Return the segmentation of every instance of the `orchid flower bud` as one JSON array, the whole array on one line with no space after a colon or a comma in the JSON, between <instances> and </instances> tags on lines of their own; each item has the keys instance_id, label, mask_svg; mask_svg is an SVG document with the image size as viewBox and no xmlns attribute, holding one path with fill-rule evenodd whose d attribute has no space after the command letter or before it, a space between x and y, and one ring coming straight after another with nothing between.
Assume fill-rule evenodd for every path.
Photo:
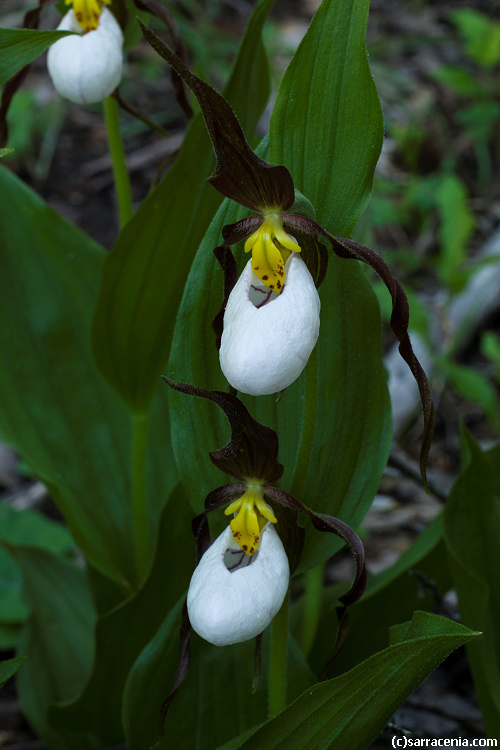
<instances>
[{"instance_id":1,"label":"orchid flower bud","mask_svg":"<svg viewBox=\"0 0 500 750\"><path fill-rule=\"evenodd\" d=\"M107 8L102 8L98 21L98 27L84 34L73 9L69 10L58 25L58 30L73 31L79 34L65 37L54 43L49 50L47 61L48 70L55 88L61 96L77 104L88 104L101 101L109 96L120 83L123 64L123 34L114 16Z\"/></svg>"},{"instance_id":2,"label":"orchid flower bud","mask_svg":"<svg viewBox=\"0 0 500 750\"><path fill-rule=\"evenodd\" d=\"M245 641L259 635L269 624L282 606L289 585L289 564L283 545L272 524L263 527L258 551L251 557L245 554L234 540L229 525L203 555L191 579L187 599L188 614L193 629L203 638L214 645L223 646Z\"/></svg>"},{"instance_id":3,"label":"orchid flower bud","mask_svg":"<svg viewBox=\"0 0 500 750\"><path fill-rule=\"evenodd\" d=\"M319 328L320 299L313 280L305 264L296 252L292 252L285 265L285 286L279 295L273 292L256 277L249 261L229 297L224 316L224 325L220 350L220 362L222 371L230 384L239 391L255 396L276 393L287 387L298 378L305 366L318 338Z\"/></svg>"}]
</instances>

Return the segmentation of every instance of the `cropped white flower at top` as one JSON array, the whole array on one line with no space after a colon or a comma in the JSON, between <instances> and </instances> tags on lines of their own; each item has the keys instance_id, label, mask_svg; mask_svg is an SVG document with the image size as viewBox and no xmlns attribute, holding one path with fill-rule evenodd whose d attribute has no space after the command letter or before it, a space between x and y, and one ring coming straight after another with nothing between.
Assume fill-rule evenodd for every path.
<instances>
[{"instance_id":1,"label":"cropped white flower at top","mask_svg":"<svg viewBox=\"0 0 500 750\"><path fill-rule=\"evenodd\" d=\"M284 600L289 585L289 563L281 541L273 526L270 522L262 530L259 549L252 557L248 557L238 546L234 540L229 525L204 554L191 579L187 600L188 612L191 624L196 633L212 644L222 646L248 640L260 634L277 614Z\"/></svg>"},{"instance_id":2,"label":"cropped white flower at top","mask_svg":"<svg viewBox=\"0 0 500 750\"><path fill-rule=\"evenodd\" d=\"M292 252L285 265L285 286L280 294L274 293L256 277L249 261L229 297L225 312L220 351L220 363L222 371L230 384L239 391L255 396L276 393L289 386L298 378L305 366L318 338L320 319L320 300L311 275L298 253Z\"/></svg>"},{"instance_id":3,"label":"cropped white flower at top","mask_svg":"<svg viewBox=\"0 0 500 750\"><path fill-rule=\"evenodd\" d=\"M50 47L47 60L48 69L55 88L61 96L77 104L89 104L101 101L109 96L120 83L123 65L123 34L114 16L107 8L102 8L97 28L84 34L72 9L65 15L58 26L58 30L73 31L79 34L65 37L57 41Z\"/></svg>"}]
</instances>

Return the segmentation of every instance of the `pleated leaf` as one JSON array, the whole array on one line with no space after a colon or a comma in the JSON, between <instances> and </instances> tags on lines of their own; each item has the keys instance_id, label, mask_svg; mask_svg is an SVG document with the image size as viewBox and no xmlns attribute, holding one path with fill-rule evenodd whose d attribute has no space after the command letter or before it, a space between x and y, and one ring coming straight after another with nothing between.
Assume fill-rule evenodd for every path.
<instances>
[{"instance_id":1,"label":"pleated leaf","mask_svg":"<svg viewBox=\"0 0 500 750\"><path fill-rule=\"evenodd\" d=\"M167 750L173 746L178 750L211 750L235 734L253 726L266 718L267 706L265 665L268 658L269 634L266 630L263 646L262 673L259 689L253 692L253 676L255 640L222 648L218 648L201 640L195 633L191 636L191 666L187 677L171 706L166 721L164 739L158 747ZM128 679L124 697L124 722L128 750L149 750L157 738L161 705L171 687L179 659L180 604L174 609L136 661ZM290 699L294 699L315 680L294 640L290 638L287 669L293 677L289 686ZM221 706L228 706L231 710L221 710Z\"/></svg>"},{"instance_id":2,"label":"pleated leaf","mask_svg":"<svg viewBox=\"0 0 500 750\"><path fill-rule=\"evenodd\" d=\"M357 220L368 202L371 191L373 172L381 150L383 134L382 114L376 88L368 66L365 39L369 0L323 0L283 77L271 119L270 138L272 163L286 165L291 172L295 185L315 206L317 223L336 236L349 236Z\"/></svg>"},{"instance_id":3,"label":"pleated leaf","mask_svg":"<svg viewBox=\"0 0 500 750\"><path fill-rule=\"evenodd\" d=\"M137 575L133 541L131 489L132 437L132 415L97 370L90 349L90 325L105 256L104 250L52 210L32 191L3 168L0 178L3 209L0 213L0 234L2 249L0 264L0 345L2 353L0 364L0 438L21 454L33 472L45 482L65 516L75 541L94 568L118 583L127 594ZM163 384L159 383L148 425L149 430L146 454L146 497L150 550L156 535L159 515L177 479L170 443L167 402Z\"/></svg>"},{"instance_id":4,"label":"pleated leaf","mask_svg":"<svg viewBox=\"0 0 500 750\"><path fill-rule=\"evenodd\" d=\"M65 516L75 540L97 569L118 581L132 580L135 574L132 554L131 514L128 501L129 489L130 418L125 408L96 369L90 351L89 340L90 324L105 253L99 246L53 211L32 191L4 168L0 172L2 207L0 215L1 258L0 289L0 350L0 437L22 455L34 473L48 485Z\"/></svg>"}]
</instances>

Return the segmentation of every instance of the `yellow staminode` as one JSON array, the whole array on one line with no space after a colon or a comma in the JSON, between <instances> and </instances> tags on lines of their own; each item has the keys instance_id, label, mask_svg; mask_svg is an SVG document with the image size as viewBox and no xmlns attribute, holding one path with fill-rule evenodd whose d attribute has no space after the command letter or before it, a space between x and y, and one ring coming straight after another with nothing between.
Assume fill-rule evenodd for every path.
<instances>
[{"instance_id":1,"label":"yellow staminode","mask_svg":"<svg viewBox=\"0 0 500 750\"><path fill-rule=\"evenodd\" d=\"M238 514L230 523L232 534L239 547L249 556L253 555L258 547L261 529L267 521L278 522L272 511L265 501L262 489L259 485L248 485L248 489L243 496L230 504L225 511L225 515Z\"/></svg>"},{"instance_id":2,"label":"yellow staminode","mask_svg":"<svg viewBox=\"0 0 500 750\"><path fill-rule=\"evenodd\" d=\"M277 214L270 214L265 217L263 224L245 241L245 252L252 251L252 269L261 281L270 289L278 294L282 291L284 284L284 270L285 264L291 252L301 252L301 247L284 231L281 217Z\"/></svg>"},{"instance_id":3,"label":"yellow staminode","mask_svg":"<svg viewBox=\"0 0 500 750\"><path fill-rule=\"evenodd\" d=\"M73 5L73 10L76 18L84 33L97 29L103 4L110 4L111 0L65 0L66 5Z\"/></svg>"}]
</instances>

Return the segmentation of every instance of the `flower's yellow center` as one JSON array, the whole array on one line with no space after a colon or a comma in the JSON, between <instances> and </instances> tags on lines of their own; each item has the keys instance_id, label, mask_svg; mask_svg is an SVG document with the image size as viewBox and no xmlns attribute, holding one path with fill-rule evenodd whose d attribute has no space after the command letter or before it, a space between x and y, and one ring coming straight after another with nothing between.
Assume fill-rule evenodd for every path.
<instances>
[{"instance_id":1,"label":"flower's yellow center","mask_svg":"<svg viewBox=\"0 0 500 750\"><path fill-rule=\"evenodd\" d=\"M76 18L84 33L97 29L103 4L110 4L111 0L65 0L66 5L73 5L73 10Z\"/></svg>"},{"instance_id":2,"label":"flower's yellow center","mask_svg":"<svg viewBox=\"0 0 500 750\"><path fill-rule=\"evenodd\" d=\"M285 271L284 273L285 264L291 252L301 252L301 247L284 231L282 219L278 214L269 214L264 217L264 221L260 228L251 235L245 242L245 252L252 251L252 269L257 276L269 289L279 294L283 290Z\"/></svg>"},{"instance_id":3,"label":"flower's yellow center","mask_svg":"<svg viewBox=\"0 0 500 750\"><path fill-rule=\"evenodd\" d=\"M249 556L253 555L258 547L261 530L267 521L278 522L271 509L265 501L261 486L249 484L247 490L243 496L230 504L225 511L225 515L237 513L236 517L230 523L232 534L239 547Z\"/></svg>"}]
</instances>

